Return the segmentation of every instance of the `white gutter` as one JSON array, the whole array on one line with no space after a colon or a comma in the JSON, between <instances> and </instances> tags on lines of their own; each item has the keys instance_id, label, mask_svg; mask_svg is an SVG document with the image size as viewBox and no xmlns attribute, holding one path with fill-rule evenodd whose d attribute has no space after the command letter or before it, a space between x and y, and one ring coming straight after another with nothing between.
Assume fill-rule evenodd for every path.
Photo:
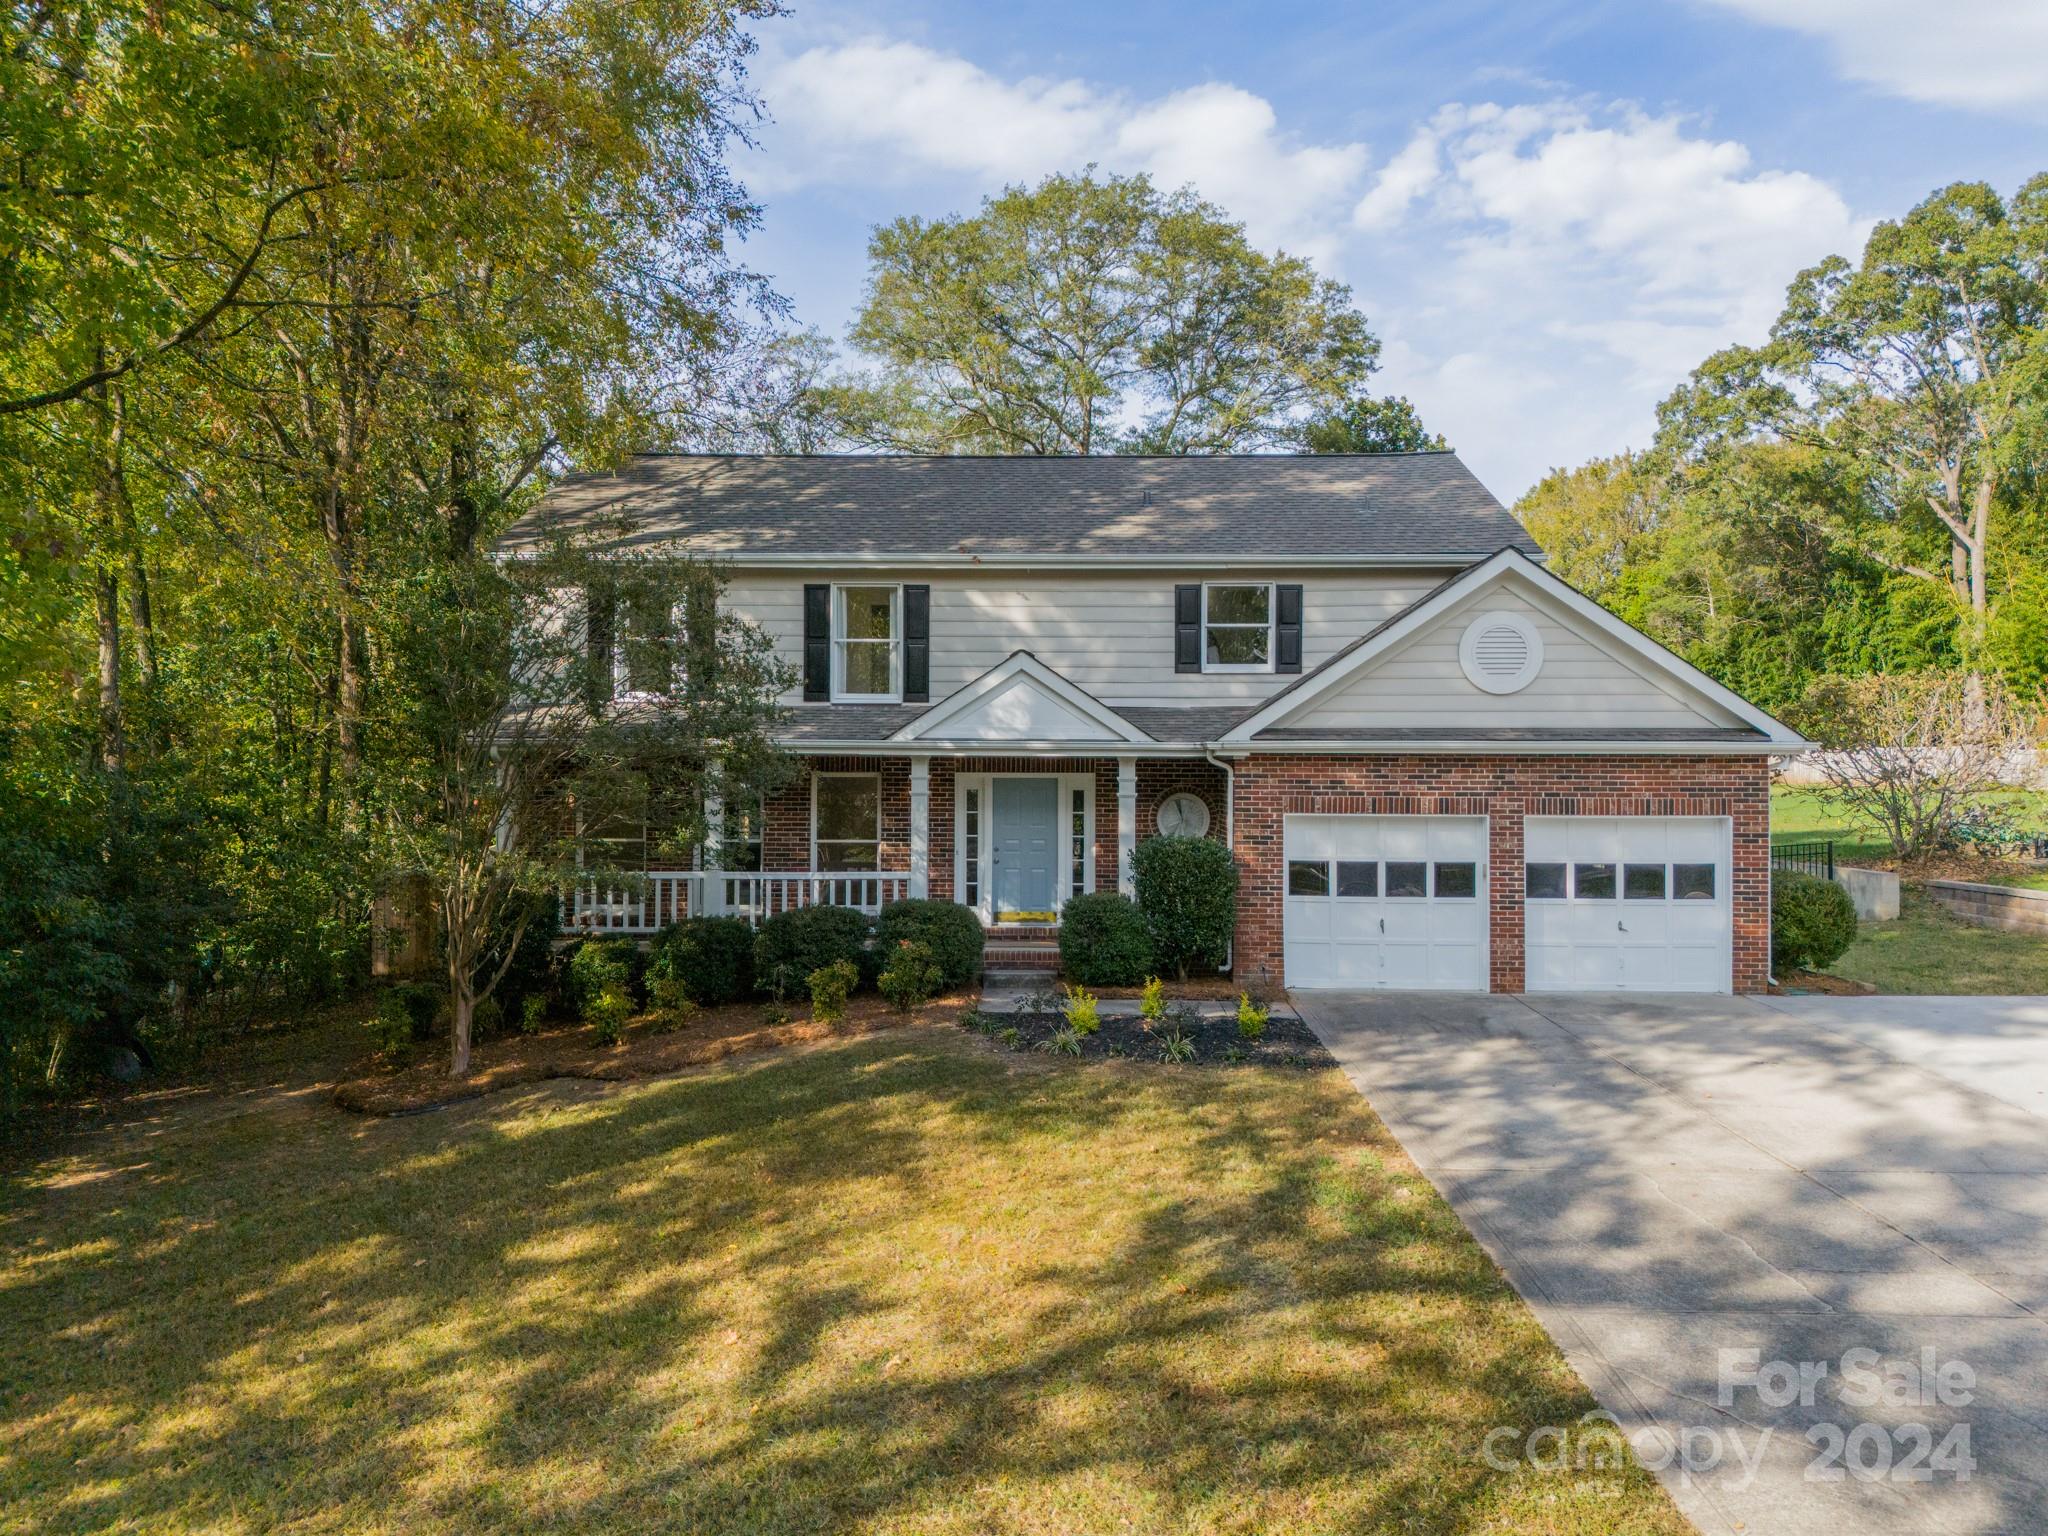
<instances>
[{"instance_id":1,"label":"white gutter","mask_svg":"<svg viewBox=\"0 0 2048 1536\"><path fill-rule=\"evenodd\" d=\"M1041 569L1102 571L1286 569L1411 569L1462 570L1486 560L1492 551L1364 557L1353 554L1255 555L1232 552L1147 555L1056 552L1021 553L921 552L785 552L676 548L672 552L739 570L758 568L813 568L829 570L852 566L871 568ZM659 535L645 535L632 545L638 553L668 553ZM521 558L523 540L493 551L504 558ZM1548 556L1530 552L1524 557L1540 563Z\"/></svg>"}]
</instances>

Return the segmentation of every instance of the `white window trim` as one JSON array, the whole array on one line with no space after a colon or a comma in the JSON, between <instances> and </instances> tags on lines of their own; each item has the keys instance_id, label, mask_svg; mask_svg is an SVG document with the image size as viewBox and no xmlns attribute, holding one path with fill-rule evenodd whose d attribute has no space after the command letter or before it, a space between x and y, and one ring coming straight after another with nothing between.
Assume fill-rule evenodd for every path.
<instances>
[{"instance_id":1,"label":"white window trim","mask_svg":"<svg viewBox=\"0 0 2048 1536\"><path fill-rule=\"evenodd\" d=\"M809 850L811 871L822 869L819 854L818 823L818 785L823 779L869 779L875 781L877 790L875 831L876 863L872 873L885 873L880 857L884 820L882 800L884 776L878 771L841 771L837 772L814 772L811 777ZM863 841L837 838L834 842Z\"/></svg>"},{"instance_id":2,"label":"white window trim","mask_svg":"<svg viewBox=\"0 0 2048 1536\"><path fill-rule=\"evenodd\" d=\"M1001 774L980 772L956 774L953 799L954 899L960 902L967 885L965 845L965 789L973 788L979 791L981 820L977 875L978 899L971 907L986 927L993 924L993 895L990 862L994 841L992 788L994 778L1053 778L1058 785L1057 826L1061 854L1055 886L1054 913L1060 913L1071 896L1096 892L1098 859L1096 789L1094 772ZM1082 791L1085 851L1081 892L1071 890L1070 834L1071 796L1075 790Z\"/></svg>"},{"instance_id":3,"label":"white window trim","mask_svg":"<svg viewBox=\"0 0 2048 1536\"><path fill-rule=\"evenodd\" d=\"M628 606L622 599L615 599L613 610L611 655L612 671L612 698L614 702L644 701L662 696L648 690L631 688L627 654L625 614ZM684 627L687 621L683 602L674 604L671 616L671 637L676 643L676 657L672 669L671 689L681 690L686 685L686 645L684 641Z\"/></svg>"},{"instance_id":4,"label":"white window trim","mask_svg":"<svg viewBox=\"0 0 2048 1536\"><path fill-rule=\"evenodd\" d=\"M1202 584L1199 641L1203 672L1211 674L1268 674L1274 672L1276 660L1277 621L1275 584L1251 581L1206 581ZM1266 624L1267 636L1265 663L1210 663L1207 659L1207 637L1211 627L1208 607L1210 591L1217 589L1261 588L1266 592L1267 619ZM1224 623L1215 627L1230 629L1252 629L1257 625Z\"/></svg>"},{"instance_id":5,"label":"white window trim","mask_svg":"<svg viewBox=\"0 0 2048 1536\"><path fill-rule=\"evenodd\" d=\"M832 701L837 702L900 702L902 694L903 670L903 589L901 585L884 582L852 582L832 585L830 627ZM845 633L845 593L850 590L874 590L883 588L891 592L891 636L888 642L890 662L890 690L882 693L854 693L847 690L845 684L845 658L847 644L872 642L849 642Z\"/></svg>"}]
</instances>

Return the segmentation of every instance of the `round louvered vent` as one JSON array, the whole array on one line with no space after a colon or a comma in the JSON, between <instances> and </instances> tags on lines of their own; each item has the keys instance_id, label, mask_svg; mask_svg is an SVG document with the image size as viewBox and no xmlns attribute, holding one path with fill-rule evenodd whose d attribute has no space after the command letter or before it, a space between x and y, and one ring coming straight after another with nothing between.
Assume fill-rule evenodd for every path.
<instances>
[{"instance_id":1,"label":"round louvered vent","mask_svg":"<svg viewBox=\"0 0 2048 1536\"><path fill-rule=\"evenodd\" d=\"M1468 626L1460 642L1459 659L1466 678L1482 690L1496 694L1513 693L1527 686L1538 674L1542 661L1541 636L1532 622L1520 614L1498 611L1481 615Z\"/></svg>"}]
</instances>

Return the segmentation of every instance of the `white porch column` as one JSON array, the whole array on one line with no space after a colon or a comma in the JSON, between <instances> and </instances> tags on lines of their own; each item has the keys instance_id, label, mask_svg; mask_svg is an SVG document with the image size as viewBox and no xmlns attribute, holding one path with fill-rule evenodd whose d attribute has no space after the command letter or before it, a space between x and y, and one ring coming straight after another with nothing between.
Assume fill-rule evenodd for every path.
<instances>
[{"instance_id":1,"label":"white porch column","mask_svg":"<svg viewBox=\"0 0 2048 1536\"><path fill-rule=\"evenodd\" d=\"M1133 863L1137 824L1137 760L1132 757L1119 757L1118 762L1118 889L1121 894L1131 897L1136 893Z\"/></svg>"},{"instance_id":2,"label":"white porch column","mask_svg":"<svg viewBox=\"0 0 2048 1536\"><path fill-rule=\"evenodd\" d=\"M701 913L696 915L718 915L722 906L722 883L717 874L723 862L724 814L722 798L713 787L718 781L721 764L714 758L707 764L705 806L705 836L703 844L697 851L696 863L699 873L697 888L701 901Z\"/></svg>"},{"instance_id":3,"label":"white porch column","mask_svg":"<svg viewBox=\"0 0 2048 1536\"><path fill-rule=\"evenodd\" d=\"M912 900L925 899L929 896L930 804L929 758L914 755L910 760L909 815L909 895Z\"/></svg>"}]
</instances>

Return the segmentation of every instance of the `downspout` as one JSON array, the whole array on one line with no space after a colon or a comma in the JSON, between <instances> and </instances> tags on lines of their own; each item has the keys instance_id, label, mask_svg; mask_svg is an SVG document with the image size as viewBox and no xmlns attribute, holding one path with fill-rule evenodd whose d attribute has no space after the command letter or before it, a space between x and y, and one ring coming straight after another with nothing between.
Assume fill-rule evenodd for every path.
<instances>
[{"instance_id":1,"label":"downspout","mask_svg":"<svg viewBox=\"0 0 2048 1536\"><path fill-rule=\"evenodd\" d=\"M1218 756L1210 745L1204 744L1203 751L1205 760L1220 770L1225 777L1226 846L1235 861L1234 818L1234 770L1228 761ZM1234 930L1231 943L1227 949L1225 969L1230 969L1234 959Z\"/></svg>"}]
</instances>

